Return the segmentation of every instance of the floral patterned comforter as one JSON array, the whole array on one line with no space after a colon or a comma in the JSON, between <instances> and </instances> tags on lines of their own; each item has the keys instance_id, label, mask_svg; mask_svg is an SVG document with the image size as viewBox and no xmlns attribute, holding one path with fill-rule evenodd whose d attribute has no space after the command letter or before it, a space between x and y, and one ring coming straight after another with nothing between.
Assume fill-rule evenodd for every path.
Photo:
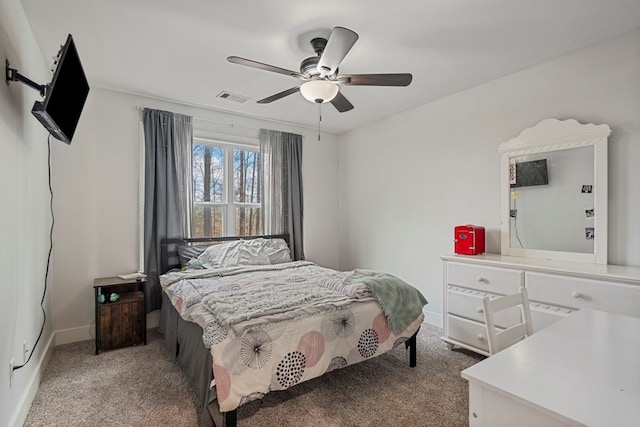
<instances>
[{"instance_id":1,"label":"floral patterned comforter","mask_svg":"<svg viewBox=\"0 0 640 427\"><path fill-rule=\"evenodd\" d=\"M417 331L423 319L422 313L398 336L389 327L386 317L376 300L358 284L352 287L343 285L349 273L327 269L305 261L297 261L283 264L235 267L223 269L169 273L161 276L161 283L172 303L183 319L199 324L203 330L203 343L211 350L215 380L212 384L222 412L231 411L249 401L261 398L270 391L286 389L296 384L319 376L329 371L351 365L386 352L407 339ZM243 305L241 297L247 298Z\"/></svg>"}]
</instances>

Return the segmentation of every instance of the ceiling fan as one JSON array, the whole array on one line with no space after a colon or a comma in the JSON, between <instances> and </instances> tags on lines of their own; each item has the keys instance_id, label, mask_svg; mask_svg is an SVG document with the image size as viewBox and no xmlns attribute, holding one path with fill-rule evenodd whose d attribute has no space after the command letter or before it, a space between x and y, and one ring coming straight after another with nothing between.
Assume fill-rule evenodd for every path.
<instances>
[{"instance_id":1,"label":"ceiling fan","mask_svg":"<svg viewBox=\"0 0 640 427\"><path fill-rule=\"evenodd\" d=\"M339 85L364 86L408 86L412 80L412 75L408 73L396 74L338 74L338 67L358 39L358 34L349 29L337 26L333 29L328 39L322 38L314 38L310 42L317 56L306 58L301 63L299 72L282 68L237 56L229 56L227 60L233 63L291 76L303 81L304 83L257 101L261 104L267 104L292 94L299 92L308 100L315 103L321 103L330 102L340 112L345 112L355 108L352 104L339 90Z\"/></svg>"}]
</instances>

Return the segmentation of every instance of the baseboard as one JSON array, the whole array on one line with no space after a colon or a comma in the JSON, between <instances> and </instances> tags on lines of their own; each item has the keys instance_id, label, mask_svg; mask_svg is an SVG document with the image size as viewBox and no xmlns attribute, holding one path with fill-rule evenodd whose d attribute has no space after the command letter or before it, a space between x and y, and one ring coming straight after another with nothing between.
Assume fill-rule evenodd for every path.
<instances>
[{"instance_id":1,"label":"baseboard","mask_svg":"<svg viewBox=\"0 0 640 427\"><path fill-rule=\"evenodd\" d=\"M443 328L443 319L442 314L428 311L424 312L425 316L424 322L431 325L441 328Z\"/></svg>"},{"instance_id":2,"label":"baseboard","mask_svg":"<svg viewBox=\"0 0 640 427\"><path fill-rule=\"evenodd\" d=\"M38 360L36 367L28 381L24 391L17 405L13 415L9 421L8 427L16 427L23 426L33 401L38 390L40 383L53 352L56 332L53 332L50 337L41 356Z\"/></svg>"},{"instance_id":3,"label":"baseboard","mask_svg":"<svg viewBox=\"0 0 640 427\"><path fill-rule=\"evenodd\" d=\"M55 331L55 345L57 346L82 341L91 340L95 340L95 333L94 324L73 328ZM147 314L147 329L157 328L159 323L160 310L155 310Z\"/></svg>"},{"instance_id":4,"label":"baseboard","mask_svg":"<svg viewBox=\"0 0 640 427\"><path fill-rule=\"evenodd\" d=\"M85 341L94 339L95 337L94 325L89 325L80 327L58 330L55 333L55 346L67 344L81 341Z\"/></svg>"},{"instance_id":5,"label":"baseboard","mask_svg":"<svg viewBox=\"0 0 640 427\"><path fill-rule=\"evenodd\" d=\"M148 313L146 323L147 321L147 329L150 329L157 328L159 324L160 316L160 310L155 310Z\"/></svg>"}]
</instances>

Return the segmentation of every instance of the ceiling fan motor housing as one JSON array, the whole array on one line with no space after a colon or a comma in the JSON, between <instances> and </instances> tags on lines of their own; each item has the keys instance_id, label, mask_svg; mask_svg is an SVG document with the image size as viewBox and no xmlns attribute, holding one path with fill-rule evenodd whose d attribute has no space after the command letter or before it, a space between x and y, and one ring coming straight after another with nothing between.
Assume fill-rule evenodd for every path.
<instances>
[{"instance_id":1,"label":"ceiling fan motor housing","mask_svg":"<svg viewBox=\"0 0 640 427\"><path fill-rule=\"evenodd\" d=\"M300 65L300 73L304 74L305 76L312 77L316 76L320 74L317 70L317 65L320 57L314 56L315 57L310 57L303 60Z\"/></svg>"},{"instance_id":2,"label":"ceiling fan motor housing","mask_svg":"<svg viewBox=\"0 0 640 427\"><path fill-rule=\"evenodd\" d=\"M304 75L309 78L320 76L320 72L318 71L317 66L319 61L319 57L310 57L303 60L300 65L300 73ZM335 77L338 73L338 69L336 69L336 73L332 75L327 77L331 78Z\"/></svg>"},{"instance_id":3,"label":"ceiling fan motor housing","mask_svg":"<svg viewBox=\"0 0 640 427\"><path fill-rule=\"evenodd\" d=\"M300 68L300 72L305 75L309 77L314 77L320 75L320 72L317 68L319 60L323 53L327 43L327 39L323 38L313 38L310 43L313 49L317 56L304 59L301 63ZM337 69L335 74L333 75L337 75Z\"/></svg>"}]
</instances>

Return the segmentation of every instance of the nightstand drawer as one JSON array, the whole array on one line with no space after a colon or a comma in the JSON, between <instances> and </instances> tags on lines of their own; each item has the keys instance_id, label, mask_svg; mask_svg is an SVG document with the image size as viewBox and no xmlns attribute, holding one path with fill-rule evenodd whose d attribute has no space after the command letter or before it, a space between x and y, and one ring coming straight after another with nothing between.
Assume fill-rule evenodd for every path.
<instances>
[{"instance_id":1,"label":"nightstand drawer","mask_svg":"<svg viewBox=\"0 0 640 427\"><path fill-rule=\"evenodd\" d=\"M517 293L520 287L524 282L524 271L518 270L488 267L450 262L447 265L447 281L449 285L453 285L480 290L486 292L503 295L508 294Z\"/></svg>"}]
</instances>

